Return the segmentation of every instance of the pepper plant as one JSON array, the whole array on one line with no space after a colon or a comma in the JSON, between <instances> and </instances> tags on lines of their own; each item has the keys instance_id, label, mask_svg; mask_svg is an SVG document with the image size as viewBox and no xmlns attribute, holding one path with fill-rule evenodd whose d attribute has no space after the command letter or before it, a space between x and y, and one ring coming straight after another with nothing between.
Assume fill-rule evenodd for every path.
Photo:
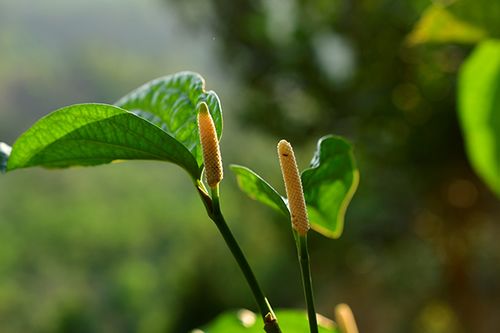
<instances>
[{"instance_id":1,"label":"pepper plant","mask_svg":"<svg viewBox=\"0 0 500 333\"><path fill-rule=\"evenodd\" d=\"M219 194L219 185L222 179L222 163L219 148L223 122L221 104L216 92L205 90L205 80L198 74L191 72L181 72L151 81L124 96L113 105L94 103L70 105L57 110L42 118L16 140L12 147L0 141L0 169L3 173L29 167L64 168L75 166L94 166L124 160L154 160L174 163L185 170L205 207L208 217L215 223L241 270L254 296L262 324L257 324L256 315L248 310L225 313L195 332L283 332L287 333L310 332L327 332L356 333L357 329L349 308L344 304L337 306L336 323L315 313L306 234L310 228L329 238L338 238L342 234L345 211L356 189L359 177L351 146L345 139L330 135L320 139L309 168L299 175L291 145L284 141L280 141L279 154L288 197L281 196L267 181L245 166L232 165L231 170L235 173L240 188L251 197L280 212L292 223L301 268L307 311L284 309L273 310L243 252L228 226L221 209L222 199ZM295 206L296 200L300 205L299 214ZM297 213L301 216L301 222L297 224ZM287 174L288 170L292 170L293 175Z\"/></svg>"}]
</instances>

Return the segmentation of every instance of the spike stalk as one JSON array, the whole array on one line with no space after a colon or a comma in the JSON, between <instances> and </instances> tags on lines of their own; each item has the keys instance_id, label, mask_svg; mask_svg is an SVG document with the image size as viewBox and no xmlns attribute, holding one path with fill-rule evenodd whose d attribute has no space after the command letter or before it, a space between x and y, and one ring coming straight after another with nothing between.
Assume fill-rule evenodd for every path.
<instances>
[{"instance_id":1,"label":"spike stalk","mask_svg":"<svg viewBox=\"0 0 500 333\"><path fill-rule=\"evenodd\" d=\"M307 310L309 322L310 332L313 333L318 333L318 327L316 313L314 303L314 299L310 266L310 262L308 250L307 239L307 235L302 236L300 235L296 235L297 250L301 271L302 280Z\"/></svg>"},{"instance_id":2,"label":"spike stalk","mask_svg":"<svg viewBox=\"0 0 500 333\"><path fill-rule=\"evenodd\" d=\"M279 160L287 195L292 227L296 243L299 262L309 322L310 333L318 333L318 328L314 302L312 283L307 242L307 234L310 227L302 185L300 176L293 149L290 143L285 140L281 140L277 147Z\"/></svg>"}]
</instances>

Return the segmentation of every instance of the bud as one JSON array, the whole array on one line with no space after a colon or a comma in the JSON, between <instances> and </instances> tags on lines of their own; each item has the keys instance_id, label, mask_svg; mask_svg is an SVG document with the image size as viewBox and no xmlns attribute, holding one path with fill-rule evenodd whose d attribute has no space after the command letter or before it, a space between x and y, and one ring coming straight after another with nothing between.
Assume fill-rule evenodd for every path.
<instances>
[{"instance_id":1,"label":"bud","mask_svg":"<svg viewBox=\"0 0 500 333\"><path fill-rule=\"evenodd\" d=\"M210 114L206 103L202 102L200 105L200 109L198 115L198 123L200 139L202 145L205 173L208 185L213 188L223 179L223 171L218 139L217 134L213 120Z\"/></svg>"},{"instance_id":2,"label":"bud","mask_svg":"<svg viewBox=\"0 0 500 333\"><path fill-rule=\"evenodd\" d=\"M340 328L342 333L359 333L351 308L346 304L340 304L335 307L335 316L337 323Z\"/></svg>"},{"instance_id":3,"label":"bud","mask_svg":"<svg viewBox=\"0 0 500 333\"><path fill-rule=\"evenodd\" d=\"M278 144L278 154L288 199L288 205L290 210L291 216L292 227L302 236L306 235L310 227L308 219L305 201L300 177L293 150L289 142L282 140Z\"/></svg>"}]
</instances>

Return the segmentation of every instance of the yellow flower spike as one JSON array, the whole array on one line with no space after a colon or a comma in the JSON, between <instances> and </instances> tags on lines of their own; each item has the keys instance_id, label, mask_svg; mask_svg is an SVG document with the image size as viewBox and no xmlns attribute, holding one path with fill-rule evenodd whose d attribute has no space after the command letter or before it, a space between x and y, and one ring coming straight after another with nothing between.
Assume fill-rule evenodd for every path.
<instances>
[{"instance_id":1,"label":"yellow flower spike","mask_svg":"<svg viewBox=\"0 0 500 333\"><path fill-rule=\"evenodd\" d=\"M342 333L359 333L354 317L353 313L350 307L346 304L338 304L335 308L335 315L336 321L341 330Z\"/></svg>"},{"instance_id":2,"label":"yellow flower spike","mask_svg":"<svg viewBox=\"0 0 500 333\"><path fill-rule=\"evenodd\" d=\"M223 170L219 144L215 127L213 120L210 114L206 103L202 102L200 105L200 109L198 115L198 123L201 145L202 145L205 173L208 185L212 188L216 187L219 182L223 179Z\"/></svg>"},{"instance_id":3,"label":"yellow flower spike","mask_svg":"<svg viewBox=\"0 0 500 333\"><path fill-rule=\"evenodd\" d=\"M288 204L290 209L292 226L301 236L305 236L310 228L303 191L300 177L294 153L290 143L285 140L281 140L278 144L278 151L279 159L284 181L288 200Z\"/></svg>"}]
</instances>

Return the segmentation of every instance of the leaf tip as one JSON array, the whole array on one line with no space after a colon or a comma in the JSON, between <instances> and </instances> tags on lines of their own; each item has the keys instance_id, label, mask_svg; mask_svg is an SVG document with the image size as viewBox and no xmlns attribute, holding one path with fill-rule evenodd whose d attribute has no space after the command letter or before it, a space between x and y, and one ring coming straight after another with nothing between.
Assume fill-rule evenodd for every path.
<instances>
[{"instance_id":1,"label":"leaf tip","mask_svg":"<svg viewBox=\"0 0 500 333\"><path fill-rule=\"evenodd\" d=\"M252 171L246 167L245 167L241 165L235 164L231 164L230 163L229 168L235 175L237 178L242 172L247 171Z\"/></svg>"}]
</instances>

